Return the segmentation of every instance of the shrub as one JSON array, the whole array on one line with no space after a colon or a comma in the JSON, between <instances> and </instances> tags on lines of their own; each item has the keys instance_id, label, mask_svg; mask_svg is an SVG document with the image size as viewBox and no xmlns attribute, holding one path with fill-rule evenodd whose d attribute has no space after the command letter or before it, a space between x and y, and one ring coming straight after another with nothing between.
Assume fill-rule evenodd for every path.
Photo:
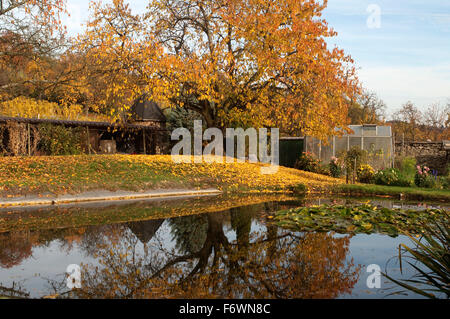
<instances>
[{"instance_id":1,"label":"shrub","mask_svg":"<svg viewBox=\"0 0 450 319\"><path fill-rule=\"evenodd\" d=\"M450 190L450 164L448 164L446 168L446 176L443 176L439 177L439 183L442 188L442 189L449 190Z\"/></svg>"},{"instance_id":2,"label":"shrub","mask_svg":"<svg viewBox=\"0 0 450 319\"><path fill-rule=\"evenodd\" d=\"M426 188L432 188L436 187L437 183L437 177L432 175L429 168L426 166L421 167L419 164L416 168L416 172L414 180L415 185L419 187Z\"/></svg>"},{"instance_id":3,"label":"shrub","mask_svg":"<svg viewBox=\"0 0 450 319\"><path fill-rule=\"evenodd\" d=\"M381 170L376 173L374 177L375 182L377 185L396 186L408 187L412 186L412 182L401 173L399 169L393 168L389 168L387 169Z\"/></svg>"},{"instance_id":4,"label":"shrub","mask_svg":"<svg viewBox=\"0 0 450 319\"><path fill-rule=\"evenodd\" d=\"M412 180L407 177L406 177L401 173L399 173L399 177L398 181L392 186L408 187L412 187L414 183L413 182Z\"/></svg>"},{"instance_id":5,"label":"shrub","mask_svg":"<svg viewBox=\"0 0 450 319\"><path fill-rule=\"evenodd\" d=\"M294 167L297 169L301 170L315 173L319 174L328 175L330 174L328 165L324 165L310 153L308 152L304 152L296 162Z\"/></svg>"},{"instance_id":6,"label":"shrub","mask_svg":"<svg viewBox=\"0 0 450 319\"><path fill-rule=\"evenodd\" d=\"M380 170L375 174L374 178L375 180L375 184L380 185L391 185L395 182L398 181L398 170L396 169L382 169L384 170Z\"/></svg>"},{"instance_id":7,"label":"shrub","mask_svg":"<svg viewBox=\"0 0 450 319\"><path fill-rule=\"evenodd\" d=\"M343 165L339 158L333 157L332 156L329 166L329 171L331 176L337 178L341 177L343 172Z\"/></svg>"},{"instance_id":8,"label":"shrub","mask_svg":"<svg viewBox=\"0 0 450 319\"><path fill-rule=\"evenodd\" d=\"M369 165L361 165L357 171L357 175L358 179L359 182L368 184L373 183L374 179L375 173L374 169Z\"/></svg>"},{"instance_id":9,"label":"shrub","mask_svg":"<svg viewBox=\"0 0 450 319\"><path fill-rule=\"evenodd\" d=\"M81 153L81 138L82 134L80 128L69 128L59 125L43 124L39 126L40 139L40 147L46 154L51 155L75 155Z\"/></svg>"},{"instance_id":10,"label":"shrub","mask_svg":"<svg viewBox=\"0 0 450 319\"><path fill-rule=\"evenodd\" d=\"M312 154L308 152L304 152L296 162L295 164L295 168L300 170L312 172L318 172L320 169L320 162L318 159L314 158Z\"/></svg>"},{"instance_id":11,"label":"shrub","mask_svg":"<svg viewBox=\"0 0 450 319\"><path fill-rule=\"evenodd\" d=\"M445 177L440 177L439 180L439 184L441 185L442 189L449 190L450 190L450 176L443 176Z\"/></svg>"},{"instance_id":12,"label":"shrub","mask_svg":"<svg viewBox=\"0 0 450 319\"><path fill-rule=\"evenodd\" d=\"M330 176L330 170L329 165L323 164L319 164L319 166L316 172L314 172L320 174Z\"/></svg>"}]
</instances>

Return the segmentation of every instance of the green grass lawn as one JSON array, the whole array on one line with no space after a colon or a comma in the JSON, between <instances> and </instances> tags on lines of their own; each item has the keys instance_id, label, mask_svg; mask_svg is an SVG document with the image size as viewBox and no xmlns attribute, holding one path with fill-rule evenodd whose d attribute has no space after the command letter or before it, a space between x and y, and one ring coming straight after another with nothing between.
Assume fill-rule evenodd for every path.
<instances>
[{"instance_id":1,"label":"green grass lawn","mask_svg":"<svg viewBox=\"0 0 450 319\"><path fill-rule=\"evenodd\" d=\"M450 201L450 190L431 189L412 187L383 186L381 185L363 184L347 185L343 184L335 187L336 191L346 194L355 195L377 195L394 196L398 197L402 196L402 198L414 200L429 200Z\"/></svg>"}]
</instances>

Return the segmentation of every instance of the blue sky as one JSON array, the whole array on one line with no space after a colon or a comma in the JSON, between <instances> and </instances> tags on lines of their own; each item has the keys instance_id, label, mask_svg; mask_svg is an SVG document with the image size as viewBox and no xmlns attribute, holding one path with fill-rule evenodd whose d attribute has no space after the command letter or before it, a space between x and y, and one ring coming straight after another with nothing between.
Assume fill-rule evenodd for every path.
<instances>
[{"instance_id":1,"label":"blue sky","mask_svg":"<svg viewBox=\"0 0 450 319\"><path fill-rule=\"evenodd\" d=\"M377 93L388 105L388 114L394 111L409 99L422 109L435 102L445 103L450 100L450 0L330 0L324 15L329 25L338 32L338 36L329 40L331 46L336 45L344 50L354 58L360 79L364 87ZM71 34L82 31L81 25L88 16L89 0L67 0L71 17L64 20ZM145 10L147 0L131 0L131 5L138 13ZM377 10L368 12L368 8L379 9L380 14L378 19ZM368 21L379 22L379 24L371 25Z\"/></svg>"}]
</instances>

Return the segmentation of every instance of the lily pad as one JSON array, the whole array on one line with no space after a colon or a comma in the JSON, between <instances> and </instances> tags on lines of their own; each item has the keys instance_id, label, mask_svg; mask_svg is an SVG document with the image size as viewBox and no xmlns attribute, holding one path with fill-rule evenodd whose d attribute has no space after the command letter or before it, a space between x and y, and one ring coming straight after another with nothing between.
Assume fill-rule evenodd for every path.
<instances>
[{"instance_id":1,"label":"lily pad","mask_svg":"<svg viewBox=\"0 0 450 319\"><path fill-rule=\"evenodd\" d=\"M332 206L328 205L324 205L311 207L303 207L277 212L272 221L281 227L283 227L298 231L334 231L340 233L352 234L359 233L377 233L384 234L395 237L401 232L408 232L412 234L419 234L423 231L423 226L435 221L443 221L445 211L436 209L419 210L412 210L392 209L376 207L369 204L356 206L336 205Z\"/></svg>"}]
</instances>

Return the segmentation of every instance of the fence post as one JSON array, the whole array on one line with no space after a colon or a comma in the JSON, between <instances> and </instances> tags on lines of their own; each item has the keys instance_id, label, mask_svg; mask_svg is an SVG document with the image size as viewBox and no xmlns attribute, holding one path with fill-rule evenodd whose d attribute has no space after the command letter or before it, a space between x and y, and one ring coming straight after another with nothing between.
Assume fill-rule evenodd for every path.
<instances>
[{"instance_id":1,"label":"fence post","mask_svg":"<svg viewBox=\"0 0 450 319\"><path fill-rule=\"evenodd\" d=\"M402 153L404 157L405 154L405 137L403 132L402 137Z\"/></svg>"},{"instance_id":2,"label":"fence post","mask_svg":"<svg viewBox=\"0 0 450 319\"><path fill-rule=\"evenodd\" d=\"M361 129L361 150L364 150L364 125Z\"/></svg>"},{"instance_id":3,"label":"fence post","mask_svg":"<svg viewBox=\"0 0 450 319\"><path fill-rule=\"evenodd\" d=\"M396 150L395 141L395 133L394 133L391 139L391 146L392 160L392 164L391 162L392 167L390 168L395 168L395 161L396 153L395 155Z\"/></svg>"},{"instance_id":4,"label":"fence post","mask_svg":"<svg viewBox=\"0 0 450 319\"><path fill-rule=\"evenodd\" d=\"M336 136L333 136L333 157L336 157L336 144L335 146L336 142Z\"/></svg>"},{"instance_id":5,"label":"fence post","mask_svg":"<svg viewBox=\"0 0 450 319\"><path fill-rule=\"evenodd\" d=\"M320 162L322 158L321 154L322 156L322 140L319 140L319 160Z\"/></svg>"},{"instance_id":6,"label":"fence post","mask_svg":"<svg viewBox=\"0 0 450 319\"><path fill-rule=\"evenodd\" d=\"M30 125L31 124L27 123L27 136L28 152L28 156L31 156L31 134Z\"/></svg>"}]
</instances>

